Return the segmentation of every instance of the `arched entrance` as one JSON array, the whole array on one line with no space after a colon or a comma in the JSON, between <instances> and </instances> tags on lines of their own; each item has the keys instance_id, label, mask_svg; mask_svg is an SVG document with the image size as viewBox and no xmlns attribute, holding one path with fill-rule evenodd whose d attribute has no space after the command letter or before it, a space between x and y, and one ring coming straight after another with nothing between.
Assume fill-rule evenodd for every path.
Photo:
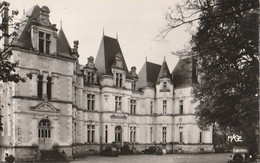
<instances>
[{"instance_id":1,"label":"arched entrance","mask_svg":"<svg viewBox=\"0 0 260 163\"><path fill-rule=\"evenodd\" d=\"M121 145L122 139L122 130L121 126L116 126L115 129L115 142L120 145Z\"/></svg>"},{"instance_id":2,"label":"arched entrance","mask_svg":"<svg viewBox=\"0 0 260 163\"><path fill-rule=\"evenodd\" d=\"M38 132L39 148L42 149L51 149L52 147L52 138L51 140L52 136L51 129L52 129L51 122L47 119L43 119L39 122L38 127Z\"/></svg>"}]
</instances>

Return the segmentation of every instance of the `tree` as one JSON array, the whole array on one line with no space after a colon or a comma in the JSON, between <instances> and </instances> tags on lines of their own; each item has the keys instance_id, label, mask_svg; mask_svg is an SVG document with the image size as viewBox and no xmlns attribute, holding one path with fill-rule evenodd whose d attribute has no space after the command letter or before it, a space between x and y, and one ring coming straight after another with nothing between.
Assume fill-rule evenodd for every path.
<instances>
[{"instance_id":1,"label":"tree","mask_svg":"<svg viewBox=\"0 0 260 163\"><path fill-rule=\"evenodd\" d=\"M0 10L2 21L0 25L0 29L2 33L1 37L0 35L0 40L4 39L3 40L4 44L0 49L0 82L4 82L5 83L10 82L14 82L16 83L21 82L25 82L25 77L21 77L17 72L16 74L16 68L18 67L19 63L20 62L11 62L7 59L12 55L12 51L10 49L12 45L9 41L9 39L15 37L16 35L15 29L16 30L18 30L19 26L24 22L13 22L13 18L17 15L18 15L18 11L12 11L12 13L9 17L9 5L11 5L7 2L3 1L4 2L0 2ZM0 131L4 130L3 129L1 120L1 116L0 118ZM11 26L14 30L9 35L9 29ZM27 74L27 77L32 78L32 74Z\"/></svg>"},{"instance_id":2,"label":"tree","mask_svg":"<svg viewBox=\"0 0 260 163\"><path fill-rule=\"evenodd\" d=\"M250 145L255 145L255 132L258 127L258 98L259 61L258 50L258 28L259 17L258 12L259 3L258 0L201 0L187 0L185 3L177 5L175 9L170 9L166 16L167 24L166 28L160 33L161 37L165 38L170 31L182 25L192 25L196 20L198 23L197 31L192 37L191 44L191 48L189 52L181 55L187 55L191 57L198 63L201 82L194 89L195 100L199 100L200 102L196 109L196 114L199 126L208 127L216 123L221 129L242 134L245 144Z\"/></svg>"}]
</instances>

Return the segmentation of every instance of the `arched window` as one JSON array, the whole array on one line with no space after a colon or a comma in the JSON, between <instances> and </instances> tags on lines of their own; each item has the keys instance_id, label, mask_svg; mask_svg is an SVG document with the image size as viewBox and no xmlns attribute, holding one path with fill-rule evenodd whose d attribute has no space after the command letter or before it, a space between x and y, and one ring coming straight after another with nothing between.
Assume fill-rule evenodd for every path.
<instances>
[{"instance_id":1,"label":"arched window","mask_svg":"<svg viewBox=\"0 0 260 163\"><path fill-rule=\"evenodd\" d=\"M51 136L51 123L48 119L44 119L40 121L38 125L38 137L41 138L50 138Z\"/></svg>"},{"instance_id":2,"label":"arched window","mask_svg":"<svg viewBox=\"0 0 260 163\"><path fill-rule=\"evenodd\" d=\"M122 131L121 126L116 126L115 131L115 141L116 143L121 142L121 137Z\"/></svg>"},{"instance_id":3,"label":"arched window","mask_svg":"<svg viewBox=\"0 0 260 163\"><path fill-rule=\"evenodd\" d=\"M37 92L38 98L42 98L43 92L43 76L41 75L38 76L37 88Z\"/></svg>"}]
</instances>

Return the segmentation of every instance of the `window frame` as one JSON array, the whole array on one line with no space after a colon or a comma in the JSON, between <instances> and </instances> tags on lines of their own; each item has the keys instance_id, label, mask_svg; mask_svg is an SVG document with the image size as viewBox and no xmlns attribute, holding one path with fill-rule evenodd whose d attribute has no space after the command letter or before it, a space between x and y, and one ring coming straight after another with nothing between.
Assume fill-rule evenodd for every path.
<instances>
[{"instance_id":1,"label":"window frame","mask_svg":"<svg viewBox=\"0 0 260 163\"><path fill-rule=\"evenodd\" d=\"M89 84L94 84L95 82L95 73L90 71L87 71L86 76L87 81L85 81Z\"/></svg>"},{"instance_id":2,"label":"window frame","mask_svg":"<svg viewBox=\"0 0 260 163\"><path fill-rule=\"evenodd\" d=\"M115 74L115 78L116 82L115 80L115 86L120 88L123 87L123 74L121 73L116 72Z\"/></svg>"},{"instance_id":3,"label":"window frame","mask_svg":"<svg viewBox=\"0 0 260 163\"><path fill-rule=\"evenodd\" d=\"M136 127L134 126L132 126L129 128L130 132L130 136L129 134L130 139L129 142L131 143L135 143L136 141Z\"/></svg>"},{"instance_id":4,"label":"window frame","mask_svg":"<svg viewBox=\"0 0 260 163\"><path fill-rule=\"evenodd\" d=\"M130 114L132 115L136 115L136 105L137 101L133 99L130 99Z\"/></svg>"},{"instance_id":5,"label":"window frame","mask_svg":"<svg viewBox=\"0 0 260 163\"><path fill-rule=\"evenodd\" d=\"M95 109L95 94L87 93L87 110L90 111L94 111Z\"/></svg>"},{"instance_id":6,"label":"window frame","mask_svg":"<svg viewBox=\"0 0 260 163\"><path fill-rule=\"evenodd\" d=\"M167 141L167 127L162 127L162 143L166 143Z\"/></svg>"},{"instance_id":7,"label":"window frame","mask_svg":"<svg viewBox=\"0 0 260 163\"><path fill-rule=\"evenodd\" d=\"M181 100L179 102L179 114L182 115L184 114L184 102L185 101Z\"/></svg>"},{"instance_id":8,"label":"window frame","mask_svg":"<svg viewBox=\"0 0 260 163\"><path fill-rule=\"evenodd\" d=\"M87 143L94 143L95 141L95 125L89 124L87 126Z\"/></svg>"},{"instance_id":9,"label":"window frame","mask_svg":"<svg viewBox=\"0 0 260 163\"><path fill-rule=\"evenodd\" d=\"M122 110L121 106L122 108L122 97L120 96L115 96L115 111Z\"/></svg>"},{"instance_id":10,"label":"window frame","mask_svg":"<svg viewBox=\"0 0 260 163\"><path fill-rule=\"evenodd\" d=\"M51 37L52 35L50 33L42 31L39 31L38 37L39 39L39 44L38 46L39 52L43 53L50 54L51 50L51 41L52 43Z\"/></svg>"},{"instance_id":11,"label":"window frame","mask_svg":"<svg viewBox=\"0 0 260 163\"><path fill-rule=\"evenodd\" d=\"M163 114L167 114L167 100L163 100Z\"/></svg>"}]
</instances>

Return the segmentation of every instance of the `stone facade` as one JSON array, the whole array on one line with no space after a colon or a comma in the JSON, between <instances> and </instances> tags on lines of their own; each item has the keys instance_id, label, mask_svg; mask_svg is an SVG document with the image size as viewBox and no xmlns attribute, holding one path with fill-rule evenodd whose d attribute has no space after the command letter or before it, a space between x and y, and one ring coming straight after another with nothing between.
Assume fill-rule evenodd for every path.
<instances>
[{"instance_id":1,"label":"stone facade","mask_svg":"<svg viewBox=\"0 0 260 163\"><path fill-rule=\"evenodd\" d=\"M4 130L1 134L1 160L5 153L14 154L17 160L32 160L36 158L35 154L36 150L49 150L56 148L65 151L68 156L98 153L107 145L115 145L122 146L127 143L133 149L140 151L152 145L161 146L167 153L178 152L192 153L203 152L212 152L212 130L204 131L200 130L196 123L195 114L195 108L197 104L193 102L192 91L194 82L188 80L194 76L194 66L193 62L185 63L181 60L177 65L174 71L170 74L166 61L159 65L147 61L137 75L135 66L128 70L124 57L117 39L103 36L96 60L89 56L87 65L78 65L78 41L74 41L74 47L71 48L62 29L57 33L56 25L50 24L48 7L35 6L25 14L30 15L28 22L24 24L11 49L13 54L9 59L13 61L20 61L17 71L22 77L29 73L33 73L33 78L23 83L1 83L1 113ZM184 64L191 76L186 77L185 82L181 82L179 75L187 74L181 71Z\"/></svg>"}]
</instances>

